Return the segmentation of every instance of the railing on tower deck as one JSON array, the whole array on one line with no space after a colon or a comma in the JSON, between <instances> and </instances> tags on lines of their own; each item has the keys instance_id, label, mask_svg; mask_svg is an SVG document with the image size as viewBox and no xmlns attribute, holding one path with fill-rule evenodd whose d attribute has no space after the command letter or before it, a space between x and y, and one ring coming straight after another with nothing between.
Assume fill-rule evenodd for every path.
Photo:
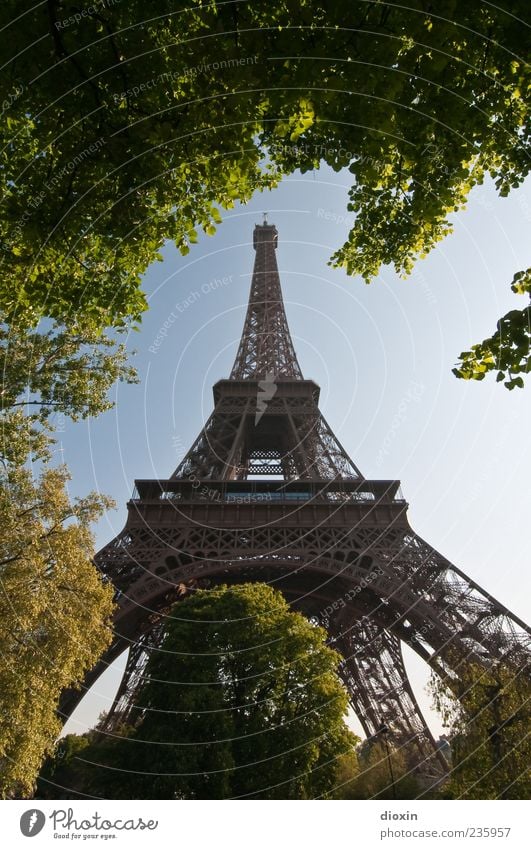
<instances>
[{"instance_id":1,"label":"railing on tower deck","mask_svg":"<svg viewBox=\"0 0 531 849\"><path fill-rule=\"evenodd\" d=\"M149 503L164 501L191 503L266 504L341 503L362 503L373 504L377 502L393 503L404 502L399 481L387 480L291 480L287 481L271 480L216 481L191 477L187 479L153 480L136 480L131 501Z\"/></svg>"}]
</instances>

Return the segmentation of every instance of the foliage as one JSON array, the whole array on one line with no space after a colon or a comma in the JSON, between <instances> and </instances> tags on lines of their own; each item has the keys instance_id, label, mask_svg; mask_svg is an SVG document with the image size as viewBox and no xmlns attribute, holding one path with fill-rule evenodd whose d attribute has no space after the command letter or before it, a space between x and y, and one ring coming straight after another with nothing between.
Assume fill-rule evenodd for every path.
<instances>
[{"instance_id":1,"label":"foliage","mask_svg":"<svg viewBox=\"0 0 531 849\"><path fill-rule=\"evenodd\" d=\"M389 749L381 739L370 742L366 741L360 748L356 762L348 758L343 759L336 778L336 788L333 795L335 799L416 799L422 790L416 777L408 766L407 752L402 748L398 749L389 744Z\"/></svg>"},{"instance_id":2,"label":"foliage","mask_svg":"<svg viewBox=\"0 0 531 849\"><path fill-rule=\"evenodd\" d=\"M339 799L352 798L349 796L353 783L359 775L359 762L357 748L341 756L337 760L337 765L335 775L334 788L330 795L334 799Z\"/></svg>"},{"instance_id":3,"label":"foliage","mask_svg":"<svg viewBox=\"0 0 531 849\"><path fill-rule=\"evenodd\" d=\"M81 735L69 734L59 739L45 760L39 774L36 787L36 791L33 798L45 799L64 798L66 793L67 797L71 799L78 773L82 763L78 755L82 754L90 745L90 734Z\"/></svg>"},{"instance_id":4,"label":"foliage","mask_svg":"<svg viewBox=\"0 0 531 849\"><path fill-rule=\"evenodd\" d=\"M218 203L229 208L236 199L247 200L257 188L274 183L258 166L260 154L253 140L259 125L252 115L256 95L237 97L231 106L232 91L238 87L241 70L236 63L224 76L215 71L194 74L188 69L202 64L213 49L218 60L240 58L243 50L228 37L213 46L212 35L222 31L215 5L162 2L157 5L157 15L146 21L145 4L138 1L110 5L83 16L81 21L62 25L79 7L73 2L52 2L35 7L17 0L2 7L3 22L18 21L10 27L2 89L10 99L3 139L2 177L6 196L5 215L0 231L5 260L0 305L10 319L14 314L30 322L45 314L61 320L82 308L85 316L100 326L138 318L147 305L139 287L141 273L155 259L165 238L173 239L184 254L197 238L197 225L212 233L219 218ZM36 31L45 37L35 40Z\"/></svg>"},{"instance_id":5,"label":"foliage","mask_svg":"<svg viewBox=\"0 0 531 849\"><path fill-rule=\"evenodd\" d=\"M99 764L102 759L114 763L114 756L120 753L120 744L135 730L130 726L125 724L113 730L113 736L106 737L98 732L98 727L81 735L69 734L59 739L43 763L37 781L33 798L44 799L86 798L89 784L94 782L95 769L94 763ZM106 778L102 778L103 784Z\"/></svg>"},{"instance_id":6,"label":"foliage","mask_svg":"<svg viewBox=\"0 0 531 849\"><path fill-rule=\"evenodd\" d=\"M531 372L531 305L523 309L510 311L498 321L496 333L462 354L460 367L452 369L455 375L465 379L482 380L489 371L497 369L497 382L505 380L504 386L511 390L516 387L524 388L524 381L521 375ZM518 294L531 296L531 268L515 274L511 286L512 291Z\"/></svg>"},{"instance_id":7,"label":"foliage","mask_svg":"<svg viewBox=\"0 0 531 849\"><path fill-rule=\"evenodd\" d=\"M4 463L23 464L29 453L35 460L49 457L50 431L53 431L53 417L59 413L75 420L97 415L113 406L108 397L108 391L118 379L133 382L137 379L134 369L126 365L125 346L79 321L68 327L54 326L43 332L31 332L22 327L0 324L1 409L0 414L1 437L0 458Z\"/></svg>"},{"instance_id":8,"label":"foliage","mask_svg":"<svg viewBox=\"0 0 531 849\"><path fill-rule=\"evenodd\" d=\"M0 477L0 652L3 658L0 673L0 796L5 797L30 791L44 755L52 746L61 726L56 713L59 697L63 689L80 684L86 671L91 669L111 639L109 620L112 608L112 589L104 585L92 563L92 537L89 526L111 505L110 500L93 493L72 503L66 491L67 475L63 468L45 470L38 481L33 481L28 470L11 468Z\"/></svg>"},{"instance_id":9,"label":"foliage","mask_svg":"<svg viewBox=\"0 0 531 849\"><path fill-rule=\"evenodd\" d=\"M185 254L196 239L198 226L211 235L221 219L220 211L274 185L285 174L316 169L323 161L338 171L347 167L354 178L348 207L357 217L346 243L335 252L331 262L369 281L388 263L403 275L452 229L449 215L464 207L470 190L490 174L502 196L521 184L529 169L528 95L530 67L525 63L527 3L522 0L489 4L476 0L443 0L434 11L419 1L408 4L354 2L325 4L315 0L245 3L159 0L156 16L146 16L145 4L137 0L81 10L73 0L34 5L27 0L3 3L5 65L1 78L5 123L1 172L6 201L0 227L3 262L0 305L6 316L34 323L43 314L61 320L79 310L99 327L137 319L146 306L139 279L167 237ZM512 321L504 329L520 333Z\"/></svg>"},{"instance_id":10,"label":"foliage","mask_svg":"<svg viewBox=\"0 0 531 849\"><path fill-rule=\"evenodd\" d=\"M344 725L348 697L337 675L338 654L325 645L326 632L290 609L280 593L260 583L197 592L173 607L162 649L151 656L145 674L145 682L135 700L140 720L135 730L124 739L110 739L95 744L82 755L84 760L108 768L95 768L87 787L91 794L113 798L171 798L216 799L224 798L301 799L325 795L333 788L338 757L351 749L357 739Z\"/></svg>"},{"instance_id":11,"label":"foliage","mask_svg":"<svg viewBox=\"0 0 531 849\"><path fill-rule=\"evenodd\" d=\"M460 674L458 680L443 681L434 675L430 683L435 705L451 732L452 742L452 772L444 791L447 798L470 799L528 799L531 788L529 765L531 758L531 743L529 733L531 714L529 666L511 666L503 662L485 668L476 663L469 664Z\"/></svg>"}]
</instances>

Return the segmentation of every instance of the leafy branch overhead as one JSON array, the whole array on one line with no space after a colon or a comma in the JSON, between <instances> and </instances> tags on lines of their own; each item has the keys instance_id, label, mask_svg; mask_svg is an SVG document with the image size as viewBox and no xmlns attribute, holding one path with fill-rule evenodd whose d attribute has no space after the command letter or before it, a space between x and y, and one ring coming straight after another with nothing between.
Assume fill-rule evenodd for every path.
<instances>
[{"instance_id":1,"label":"leafy branch overhead","mask_svg":"<svg viewBox=\"0 0 531 849\"><path fill-rule=\"evenodd\" d=\"M49 457L49 446L55 416L62 413L74 420L95 416L113 406L107 394L117 380L136 382L136 371L127 364L125 346L80 320L68 327L62 327L56 324L44 332L32 331L17 325L0 324L0 364L2 379L0 390L0 416L1 432L0 459L5 463L23 464L28 455L42 459Z\"/></svg>"},{"instance_id":2,"label":"leafy branch overhead","mask_svg":"<svg viewBox=\"0 0 531 849\"><path fill-rule=\"evenodd\" d=\"M334 253L331 262L370 282L387 263L404 275L450 231L449 215L465 206L470 190L490 175L502 196L521 184L529 170L529 65L525 63L528 2L503 0L495 5L475 0L447 0L432 7L361 2L323 4L315 0L239 3L159 1L156 16L148 16L141 0L109 5L83 15L71 0L36 5L26 0L9 0L3 5L6 63L0 77L4 113L1 172L5 201L0 233L3 272L0 282L0 310L30 325L44 315L63 321L79 311L98 328L138 321L146 305L139 278L168 237L185 253L197 238L198 227L212 235L224 209L278 183L284 174L317 169L321 163L352 173L349 207L356 219L347 242ZM526 354L505 357L509 348L522 352L524 322L511 313L502 320L500 344L488 339L455 371L460 378L488 372L490 355L510 386L521 384Z\"/></svg>"},{"instance_id":3,"label":"leafy branch overhead","mask_svg":"<svg viewBox=\"0 0 531 849\"><path fill-rule=\"evenodd\" d=\"M460 366L452 370L457 377L467 379L482 380L489 371L497 370L497 381L505 381L504 385L510 390L516 387L524 388L524 381L522 375L531 372L531 304L522 309L510 311L498 321L496 332L489 338L478 344L472 346L471 350L462 353ZM514 275L511 290L517 294L531 296L531 268Z\"/></svg>"}]
</instances>

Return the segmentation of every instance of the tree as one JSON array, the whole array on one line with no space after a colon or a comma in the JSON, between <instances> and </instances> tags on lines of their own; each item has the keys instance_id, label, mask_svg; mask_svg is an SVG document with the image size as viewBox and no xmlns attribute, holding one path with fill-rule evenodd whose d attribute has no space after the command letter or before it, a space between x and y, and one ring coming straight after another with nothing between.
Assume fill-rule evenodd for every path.
<instances>
[{"instance_id":1,"label":"tree","mask_svg":"<svg viewBox=\"0 0 531 849\"><path fill-rule=\"evenodd\" d=\"M125 348L114 340L88 326L80 319L67 327L55 325L43 332L32 331L20 326L0 323L0 422L1 432L0 459L5 464L22 465L29 454L35 459L48 459L54 415L60 413L74 420L97 415L113 406L108 397L108 391L117 380L136 382L136 374L133 368L127 365Z\"/></svg>"},{"instance_id":2,"label":"tree","mask_svg":"<svg viewBox=\"0 0 531 849\"><path fill-rule=\"evenodd\" d=\"M529 681L529 666L512 667L501 661L497 664L484 667L476 663L469 664L456 680L443 681L433 674L431 685L434 702L450 732L452 752L452 769L448 783L444 786L444 793L448 798L471 799L528 799L531 788L529 765L531 758L531 743L529 732L531 713L531 687Z\"/></svg>"},{"instance_id":3,"label":"tree","mask_svg":"<svg viewBox=\"0 0 531 849\"><path fill-rule=\"evenodd\" d=\"M44 756L52 747L61 725L56 713L60 694L66 688L80 685L87 670L91 669L111 640L110 617L112 609L112 587L104 584L92 563L92 537L89 525L111 506L110 500L95 493L71 503L65 488L68 477L64 468L45 469L38 481L33 481L27 469L11 468L0 477L0 652L3 660L0 669L0 794L3 798L30 792Z\"/></svg>"},{"instance_id":4,"label":"tree","mask_svg":"<svg viewBox=\"0 0 531 849\"><path fill-rule=\"evenodd\" d=\"M4 265L0 293L0 310L29 322L44 314L60 319L78 309L99 326L138 319L146 304L139 285L140 276L168 237L185 253L197 238L197 226L212 234L224 209L278 183L282 175L319 168L321 162L352 173L349 209L357 215L347 242L334 253L331 263L370 281L389 263L403 276L453 228L448 216L464 207L470 190L490 175L502 197L522 183L529 170L527 30L528 4L522 0L490 4L475 0L445 0L432 9L423 3L363 2L323 4L316 0L240 3L162 1L148 20L141 0L82 9L69 0L39 4L10 0L1 7L6 25L3 110L6 116L1 173L7 200L0 228ZM529 370L529 324L525 309L504 324L499 369L509 388L521 385L521 375ZM490 361L475 347L463 354L457 377L481 379ZM503 358L514 328L520 357L518 372Z\"/></svg>"},{"instance_id":5,"label":"tree","mask_svg":"<svg viewBox=\"0 0 531 849\"><path fill-rule=\"evenodd\" d=\"M198 591L172 608L162 648L150 657L145 673L145 682L135 699L136 713L140 718L136 729L125 738L109 738L84 751L82 761L98 765L86 787L91 794L113 798L175 798L216 799L223 798L300 799L324 796L333 789L338 757L351 750L357 739L344 725L348 697L337 675L338 654L325 645L326 632L290 609L280 593L260 583Z\"/></svg>"},{"instance_id":6,"label":"tree","mask_svg":"<svg viewBox=\"0 0 531 849\"><path fill-rule=\"evenodd\" d=\"M337 799L416 799L423 791L416 776L408 765L407 751L389 746L389 750L381 740L365 741L359 748L355 762L347 758L342 761L341 768L336 777L336 788L333 795Z\"/></svg>"},{"instance_id":7,"label":"tree","mask_svg":"<svg viewBox=\"0 0 531 849\"><path fill-rule=\"evenodd\" d=\"M75 783L79 780L83 767L79 756L90 746L91 734L78 735L74 734L68 734L58 740L43 764L39 774L33 798L44 799L54 799L71 798L75 792ZM83 781L83 776L81 776L81 784Z\"/></svg>"}]
</instances>

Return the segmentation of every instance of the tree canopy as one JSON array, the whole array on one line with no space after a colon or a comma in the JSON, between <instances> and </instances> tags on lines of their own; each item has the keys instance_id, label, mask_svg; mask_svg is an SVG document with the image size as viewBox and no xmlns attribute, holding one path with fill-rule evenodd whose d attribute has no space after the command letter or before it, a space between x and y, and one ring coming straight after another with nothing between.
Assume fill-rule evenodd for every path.
<instances>
[{"instance_id":1,"label":"tree canopy","mask_svg":"<svg viewBox=\"0 0 531 849\"><path fill-rule=\"evenodd\" d=\"M198 591L172 608L164 642L150 657L144 675L144 681L135 698L135 712L125 720L136 724L133 732L98 741L82 751L78 758L85 792L109 798L167 798L218 799L222 798L305 799L327 795L333 789L340 756L352 751L357 739L345 724L348 696L337 674L338 654L326 645L326 632L291 610L279 592L261 583Z\"/></svg>"},{"instance_id":2,"label":"tree canopy","mask_svg":"<svg viewBox=\"0 0 531 849\"><path fill-rule=\"evenodd\" d=\"M404 275L452 229L450 216L465 206L470 190L490 174L502 196L521 184L529 170L529 74L525 0L489 4L476 0L444 0L433 8L418 0L405 5L392 2L321 3L314 0L245 3L162 0L151 14L140 0L82 8L69 0L38 4L9 0L2 7L6 61L1 76L4 117L1 170L5 202L0 231L4 272L0 282L0 309L29 323L44 315L61 320L80 309L98 327L138 320L146 305L139 278L166 239L173 239L184 254L197 238L197 227L213 234L224 209L278 183L283 175L318 168L321 163L352 173L349 207L356 220L346 243L335 252L330 262L370 282L387 263ZM519 385L529 368L529 309L516 307L500 321L496 335L462 353L456 375L480 380L493 368L509 389ZM528 286L514 290L527 296Z\"/></svg>"},{"instance_id":3,"label":"tree canopy","mask_svg":"<svg viewBox=\"0 0 531 849\"><path fill-rule=\"evenodd\" d=\"M61 691L82 682L85 672L92 668L111 640L112 587L104 585L92 563L92 538L89 525L111 506L109 500L93 493L72 503L66 490L67 475L64 469L46 469L38 481L33 481L28 470L14 468L0 478L0 680L1 705L0 718L0 794L2 798L31 791L45 753L51 750L61 727L56 711Z\"/></svg>"}]
</instances>

